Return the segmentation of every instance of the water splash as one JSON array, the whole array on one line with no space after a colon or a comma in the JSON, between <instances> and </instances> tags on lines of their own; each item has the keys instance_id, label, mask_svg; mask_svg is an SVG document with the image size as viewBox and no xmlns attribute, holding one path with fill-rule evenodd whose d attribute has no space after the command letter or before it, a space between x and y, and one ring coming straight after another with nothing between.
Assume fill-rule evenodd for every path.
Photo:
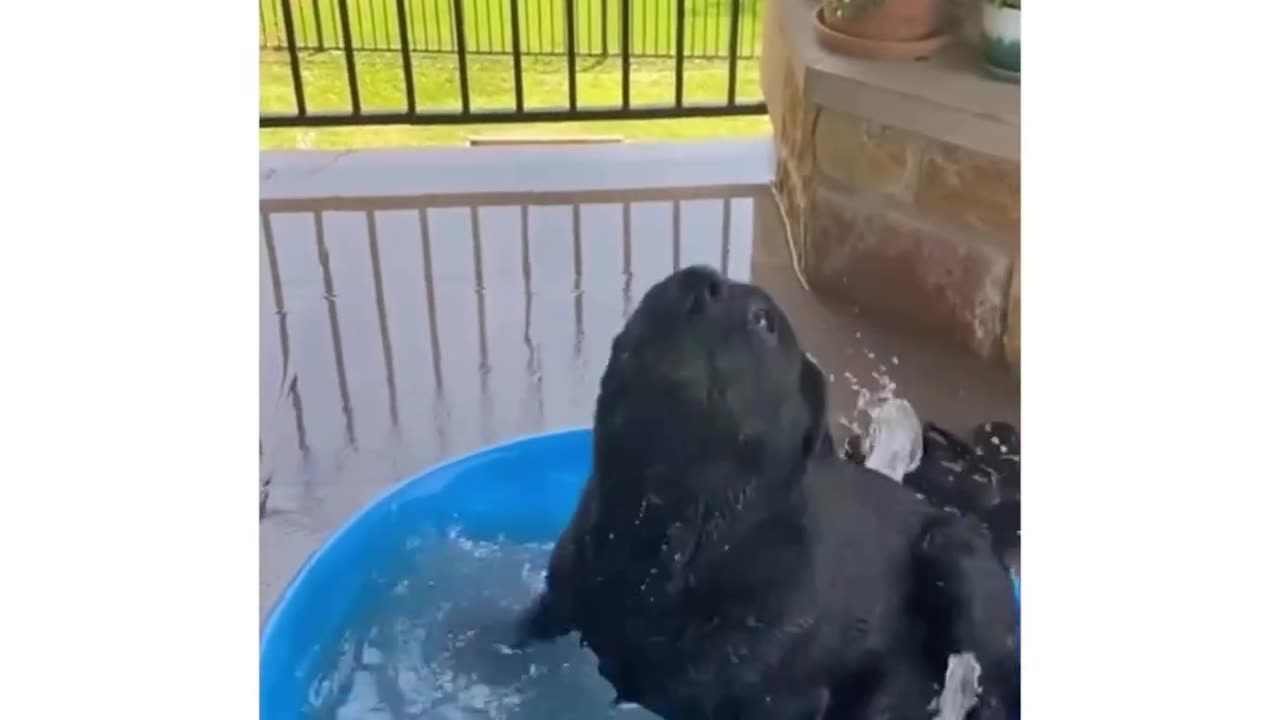
<instances>
[{"instance_id":1,"label":"water splash","mask_svg":"<svg viewBox=\"0 0 1280 720\"><path fill-rule=\"evenodd\" d=\"M923 455L923 428L912 406L905 399L893 398L884 401L872 410L870 427L863 439L863 451L866 458L865 465L901 482L905 475L918 467Z\"/></svg>"},{"instance_id":2,"label":"water splash","mask_svg":"<svg viewBox=\"0 0 1280 720\"><path fill-rule=\"evenodd\" d=\"M981 690L980 683L981 667L972 653L960 653L949 656L944 686L941 693L930 708L938 710L934 720L962 720L977 703Z\"/></svg>"},{"instance_id":3,"label":"water splash","mask_svg":"<svg viewBox=\"0 0 1280 720\"><path fill-rule=\"evenodd\" d=\"M839 422L860 438L862 455L866 458L865 465L889 476L900 482L905 475L918 467L923 455L923 427L916 413L908 401L896 397L897 385L889 375L885 365L881 365L870 373L876 386L865 388L851 372L844 372L844 378L850 388L856 391L856 402L852 417L841 416ZM895 365L899 362L895 355L890 361ZM868 358L874 358L874 354L867 352Z\"/></svg>"}]
</instances>

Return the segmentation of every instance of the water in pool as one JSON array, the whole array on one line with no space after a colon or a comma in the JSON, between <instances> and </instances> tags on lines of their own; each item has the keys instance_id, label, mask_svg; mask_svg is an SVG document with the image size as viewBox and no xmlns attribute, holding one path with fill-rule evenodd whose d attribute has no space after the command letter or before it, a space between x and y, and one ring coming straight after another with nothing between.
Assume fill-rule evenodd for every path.
<instances>
[{"instance_id":1,"label":"water in pool","mask_svg":"<svg viewBox=\"0 0 1280 720\"><path fill-rule=\"evenodd\" d=\"M596 671L595 657L572 637L550 644L516 651L507 645L514 617L538 592L553 544L473 540L456 528L441 533L431 532L409 538L406 544L415 561L403 578L386 580L389 590L355 620L311 687L302 717L341 720L461 719L552 720L616 717L622 720L652 720L655 716L635 706L612 707L613 691Z\"/></svg>"}]
</instances>

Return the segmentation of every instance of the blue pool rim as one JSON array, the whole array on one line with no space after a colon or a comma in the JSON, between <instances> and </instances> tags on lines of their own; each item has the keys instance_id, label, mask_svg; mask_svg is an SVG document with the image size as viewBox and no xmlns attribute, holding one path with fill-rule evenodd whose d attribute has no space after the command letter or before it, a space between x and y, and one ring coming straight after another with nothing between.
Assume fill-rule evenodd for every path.
<instances>
[{"instance_id":1,"label":"blue pool rim","mask_svg":"<svg viewBox=\"0 0 1280 720\"><path fill-rule=\"evenodd\" d=\"M329 535L321 545L311 553L280 595L262 627L260 638L260 703L265 703L267 696L266 677L279 672L282 660L273 648L287 645L283 628L290 623L290 616L305 612L306 606L298 597L318 589L307 587L318 582L311 578L320 574L317 570L327 556L341 555L335 548L350 543L356 543L367 530L362 528L371 518L389 513L400 500L412 496L423 482L428 482L435 476L446 476L453 470L485 461L502 454L515 453L538 446L578 443L589 450L590 428L577 427L519 437L443 461L401 481L376 496ZM1020 609L1020 578L1010 571L1016 606ZM267 718L265 705L259 705L262 717Z\"/></svg>"}]
</instances>

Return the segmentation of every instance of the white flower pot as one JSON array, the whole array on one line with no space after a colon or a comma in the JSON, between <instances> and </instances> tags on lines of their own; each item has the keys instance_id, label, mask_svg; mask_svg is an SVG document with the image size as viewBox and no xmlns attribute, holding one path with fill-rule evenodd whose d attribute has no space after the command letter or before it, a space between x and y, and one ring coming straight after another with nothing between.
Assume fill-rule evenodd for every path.
<instances>
[{"instance_id":1,"label":"white flower pot","mask_svg":"<svg viewBox=\"0 0 1280 720\"><path fill-rule=\"evenodd\" d=\"M982 17L983 23L983 32L982 43L984 59L989 69L997 75L1011 79L1018 79L1020 75L1020 48L1021 44L1020 9L1007 7L996 1L984 0Z\"/></svg>"}]
</instances>

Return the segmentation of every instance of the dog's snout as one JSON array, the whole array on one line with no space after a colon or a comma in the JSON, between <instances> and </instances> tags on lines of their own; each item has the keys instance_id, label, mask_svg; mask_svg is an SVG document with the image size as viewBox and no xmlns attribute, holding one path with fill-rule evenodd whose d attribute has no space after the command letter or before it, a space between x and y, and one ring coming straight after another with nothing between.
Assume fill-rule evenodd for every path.
<instances>
[{"instance_id":1,"label":"dog's snout","mask_svg":"<svg viewBox=\"0 0 1280 720\"><path fill-rule=\"evenodd\" d=\"M705 312L712 306L719 302L725 296L725 284L722 278L708 274L699 278L699 283L691 289L691 294L688 305L689 314L700 314Z\"/></svg>"}]
</instances>

